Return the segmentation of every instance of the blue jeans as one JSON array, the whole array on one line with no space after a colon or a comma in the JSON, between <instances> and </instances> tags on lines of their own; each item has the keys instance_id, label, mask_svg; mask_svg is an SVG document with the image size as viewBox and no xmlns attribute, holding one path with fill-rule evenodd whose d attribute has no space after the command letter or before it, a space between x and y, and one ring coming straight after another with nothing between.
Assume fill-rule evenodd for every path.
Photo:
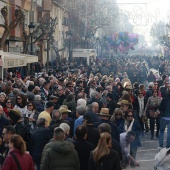
<instances>
[{"instance_id":1,"label":"blue jeans","mask_svg":"<svg viewBox=\"0 0 170 170\"><path fill-rule=\"evenodd\" d=\"M170 147L170 120L165 120L163 117L160 122L160 129L159 142L159 146L162 147L163 147L164 133L166 127L167 125L167 138L166 147Z\"/></svg>"}]
</instances>

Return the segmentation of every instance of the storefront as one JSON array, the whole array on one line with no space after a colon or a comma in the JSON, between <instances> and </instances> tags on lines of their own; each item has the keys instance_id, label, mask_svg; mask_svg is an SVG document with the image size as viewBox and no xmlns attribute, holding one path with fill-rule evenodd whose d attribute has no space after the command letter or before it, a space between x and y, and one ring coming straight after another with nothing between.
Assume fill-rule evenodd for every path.
<instances>
[{"instance_id":1,"label":"storefront","mask_svg":"<svg viewBox=\"0 0 170 170\"><path fill-rule=\"evenodd\" d=\"M71 56L76 57L82 57L87 58L87 62L88 66L90 64L90 60L93 64L94 60L96 60L97 53L96 53L95 49L73 49L73 55Z\"/></svg>"},{"instance_id":2,"label":"storefront","mask_svg":"<svg viewBox=\"0 0 170 170\"><path fill-rule=\"evenodd\" d=\"M21 67L26 66L27 66L27 64L38 62L38 56L31 55L19 53L8 52L4 52L0 51L0 78L3 78L3 70L7 68Z\"/></svg>"}]
</instances>

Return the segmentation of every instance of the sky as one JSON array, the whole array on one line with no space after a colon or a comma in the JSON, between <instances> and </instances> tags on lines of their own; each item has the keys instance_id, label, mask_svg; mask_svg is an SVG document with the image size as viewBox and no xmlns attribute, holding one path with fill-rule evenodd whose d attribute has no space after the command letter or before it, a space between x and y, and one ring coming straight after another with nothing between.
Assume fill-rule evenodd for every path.
<instances>
[{"instance_id":1,"label":"sky","mask_svg":"<svg viewBox=\"0 0 170 170\"><path fill-rule=\"evenodd\" d=\"M117 0L118 6L122 9L128 13L129 10L129 12L128 16L132 16L130 17L130 21L134 27L134 32L144 35L146 38L148 42L150 38L150 31L151 25L155 22L163 21L166 24L170 24L170 0Z\"/></svg>"}]
</instances>

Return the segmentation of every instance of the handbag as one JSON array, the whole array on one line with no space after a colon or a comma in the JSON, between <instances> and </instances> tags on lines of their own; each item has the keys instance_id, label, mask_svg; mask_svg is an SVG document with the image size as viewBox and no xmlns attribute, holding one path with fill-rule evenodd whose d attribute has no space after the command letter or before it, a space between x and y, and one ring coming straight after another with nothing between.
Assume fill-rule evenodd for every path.
<instances>
[{"instance_id":1,"label":"handbag","mask_svg":"<svg viewBox=\"0 0 170 170\"><path fill-rule=\"evenodd\" d=\"M13 158L18 168L18 170L22 170L22 169L18 160L15 154L11 154L11 155Z\"/></svg>"},{"instance_id":2,"label":"handbag","mask_svg":"<svg viewBox=\"0 0 170 170\"><path fill-rule=\"evenodd\" d=\"M158 117L158 113L156 112L158 108L158 100L157 98L157 102L155 107L149 107L148 109L149 117L152 118L157 118Z\"/></svg>"}]
</instances>

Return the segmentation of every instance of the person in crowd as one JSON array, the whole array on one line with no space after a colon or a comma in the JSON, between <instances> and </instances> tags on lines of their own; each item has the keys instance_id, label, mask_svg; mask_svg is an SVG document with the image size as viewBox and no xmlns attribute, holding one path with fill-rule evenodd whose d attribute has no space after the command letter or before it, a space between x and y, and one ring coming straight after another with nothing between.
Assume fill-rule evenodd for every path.
<instances>
[{"instance_id":1,"label":"person in crowd","mask_svg":"<svg viewBox=\"0 0 170 170\"><path fill-rule=\"evenodd\" d=\"M87 101L87 105L94 103L92 102L97 102L99 105L99 110L101 110L103 104L102 104L100 100L98 100L97 95L98 97L98 92L96 91L94 91L91 95L90 99Z\"/></svg>"},{"instance_id":2,"label":"person in crowd","mask_svg":"<svg viewBox=\"0 0 170 170\"><path fill-rule=\"evenodd\" d=\"M42 89L41 87L41 92L40 93L42 101L47 101L48 96L50 93L50 89L49 91L50 86L50 82L49 81L45 81L43 84Z\"/></svg>"},{"instance_id":3,"label":"person in crowd","mask_svg":"<svg viewBox=\"0 0 170 170\"><path fill-rule=\"evenodd\" d=\"M99 106L97 102L93 102L92 104L94 113L97 115L99 112Z\"/></svg>"},{"instance_id":4,"label":"person in crowd","mask_svg":"<svg viewBox=\"0 0 170 170\"><path fill-rule=\"evenodd\" d=\"M9 111L15 107L12 105L12 103L11 99L7 98L5 101L5 107L3 107L3 111L4 111L6 117L8 118L9 116Z\"/></svg>"},{"instance_id":5,"label":"person in crowd","mask_svg":"<svg viewBox=\"0 0 170 170\"><path fill-rule=\"evenodd\" d=\"M10 125L10 121L3 115L3 108L0 104L0 137L2 135L3 127L9 125Z\"/></svg>"},{"instance_id":6,"label":"person in crowd","mask_svg":"<svg viewBox=\"0 0 170 170\"><path fill-rule=\"evenodd\" d=\"M52 120L50 124L50 127L49 127L53 132L55 128L60 126L61 123L68 123L66 124L70 125L70 121L62 118L62 115L59 110L53 110L52 115Z\"/></svg>"},{"instance_id":7,"label":"person in crowd","mask_svg":"<svg viewBox=\"0 0 170 170\"><path fill-rule=\"evenodd\" d=\"M146 91L146 97L145 95L146 101L147 101L149 97L151 97L153 93L154 83L152 82L151 81L148 85L148 89Z\"/></svg>"},{"instance_id":8,"label":"person in crowd","mask_svg":"<svg viewBox=\"0 0 170 170\"><path fill-rule=\"evenodd\" d=\"M58 89L58 94L59 100L58 98L58 103L60 106L63 105L64 100L66 99L65 91L63 87L61 86L59 86Z\"/></svg>"},{"instance_id":9,"label":"person in crowd","mask_svg":"<svg viewBox=\"0 0 170 170\"><path fill-rule=\"evenodd\" d=\"M41 94L41 90L39 86L35 86L33 93L34 91L34 95L40 95Z\"/></svg>"},{"instance_id":10,"label":"person in crowd","mask_svg":"<svg viewBox=\"0 0 170 170\"><path fill-rule=\"evenodd\" d=\"M156 125L157 129L156 133L156 137L159 138L160 122L160 118L159 114L160 114L159 108L162 98L158 96L158 92L157 90L153 90L153 93L151 97L149 97L146 105L145 110L144 117L147 113L147 115L149 118L150 122L151 138L152 140L154 137L155 122L156 120Z\"/></svg>"},{"instance_id":11,"label":"person in crowd","mask_svg":"<svg viewBox=\"0 0 170 170\"><path fill-rule=\"evenodd\" d=\"M107 93L107 98L108 104L107 102L107 107L109 110L109 114L112 115L113 115L113 113L115 109L117 106L117 101L115 100L113 100L113 96L112 93Z\"/></svg>"},{"instance_id":12,"label":"person in crowd","mask_svg":"<svg viewBox=\"0 0 170 170\"><path fill-rule=\"evenodd\" d=\"M9 116L11 123L15 128L16 134L20 135L24 140L26 143L27 149L29 152L31 148L30 137L30 133L27 129L24 123L20 110L19 110L15 108L13 109L11 109L9 113Z\"/></svg>"},{"instance_id":13,"label":"person in crowd","mask_svg":"<svg viewBox=\"0 0 170 170\"><path fill-rule=\"evenodd\" d=\"M97 128L100 124L104 123L108 123L111 127L111 134L112 138L116 140L118 143L120 139L119 134L119 132L117 126L114 124L109 120L110 116L109 113L109 109L107 108L102 108L100 114L99 112L100 118L101 120L97 123L95 125Z\"/></svg>"},{"instance_id":14,"label":"person in crowd","mask_svg":"<svg viewBox=\"0 0 170 170\"><path fill-rule=\"evenodd\" d=\"M51 115L50 115L54 109L54 104L51 102L47 102L45 106L45 110L39 114L38 119L41 118L45 118L46 122L46 126L49 126L52 119L51 120Z\"/></svg>"},{"instance_id":15,"label":"person in crowd","mask_svg":"<svg viewBox=\"0 0 170 170\"><path fill-rule=\"evenodd\" d=\"M34 102L28 102L27 109L27 111L25 115L25 119L24 122L26 126L30 132L34 131L36 128L36 122L38 118L39 114L38 110L37 112L36 110Z\"/></svg>"},{"instance_id":16,"label":"person in crowd","mask_svg":"<svg viewBox=\"0 0 170 170\"><path fill-rule=\"evenodd\" d=\"M97 147L91 152L88 165L88 170L96 170L101 169L114 170L112 169L120 170L122 169L120 164L120 160L117 152L111 149L112 147L112 142L111 135L108 133L102 133L100 137L100 139Z\"/></svg>"},{"instance_id":17,"label":"person in crowd","mask_svg":"<svg viewBox=\"0 0 170 170\"><path fill-rule=\"evenodd\" d=\"M128 103L130 102L127 100L121 100L121 101L117 103L120 107L120 108L123 112L123 115L127 110L132 108L132 103Z\"/></svg>"},{"instance_id":18,"label":"person in crowd","mask_svg":"<svg viewBox=\"0 0 170 170\"><path fill-rule=\"evenodd\" d=\"M4 161L4 160L7 156L9 151L9 141L12 135L16 133L15 128L11 125L7 125L9 126L5 126L3 127L2 136L3 143L1 143L0 152L1 153L0 156L0 164L2 168L2 165Z\"/></svg>"},{"instance_id":19,"label":"person in crowd","mask_svg":"<svg viewBox=\"0 0 170 170\"><path fill-rule=\"evenodd\" d=\"M167 93L167 91L169 87L169 81L165 80L164 83L164 85L160 87L160 91L162 98L165 98Z\"/></svg>"},{"instance_id":20,"label":"person in crowd","mask_svg":"<svg viewBox=\"0 0 170 170\"><path fill-rule=\"evenodd\" d=\"M69 94L65 100L63 101L63 105L67 105L68 109L71 110L72 115L75 115L76 109L76 103L75 98L73 94Z\"/></svg>"},{"instance_id":21,"label":"person in crowd","mask_svg":"<svg viewBox=\"0 0 170 170\"><path fill-rule=\"evenodd\" d=\"M18 94L16 98L16 105L13 107L15 108L19 110L20 110L22 117L25 117L25 115L27 111L27 99L25 95L23 94Z\"/></svg>"},{"instance_id":22,"label":"person in crowd","mask_svg":"<svg viewBox=\"0 0 170 170\"><path fill-rule=\"evenodd\" d=\"M64 131L63 129L58 127L54 131L54 142L52 142L44 149L43 154L40 167L41 170L45 170L49 169L51 170L55 170L60 168L70 170L79 170L80 167L79 160L77 152L74 148L74 145L70 142L64 140L65 136Z\"/></svg>"},{"instance_id":23,"label":"person in crowd","mask_svg":"<svg viewBox=\"0 0 170 170\"><path fill-rule=\"evenodd\" d=\"M90 156L90 152L95 149L95 146L88 142L87 139L87 127L83 125L80 125L76 128L75 133L75 141L74 139L73 143L75 146L75 150L77 151L80 163L80 170L87 170L89 157Z\"/></svg>"},{"instance_id":24,"label":"person in crowd","mask_svg":"<svg viewBox=\"0 0 170 170\"><path fill-rule=\"evenodd\" d=\"M65 140L68 141L69 141L73 143L73 140L70 136L70 126L66 123L61 123L59 127L63 129L65 134Z\"/></svg>"},{"instance_id":25,"label":"person in crowd","mask_svg":"<svg viewBox=\"0 0 170 170\"><path fill-rule=\"evenodd\" d=\"M126 112L125 113L125 125L124 123L125 132L133 131L135 134L135 138L133 142L131 143L130 148L130 153L133 158L136 159L137 148L140 147L141 147L141 143L139 137L142 131L141 132L141 127L137 120L134 119L134 117L133 110L130 110L130 109ZM135 166L132 162L131 166Z\"/></svg>"},{"instance_id":26,"label":"person in crowd","mask_svg":"<svg viewBox=\"0 0 170 170\"><path fill-rule=\"evenodd\" d=\"M35 170L33 161L29 153L26 152L26 145L22 137L18 135L14 134L16 135L12 135L9 141L9 147L10 151L3 164L2 169L3 170L16 170L20 169L25 170Z\"/></svg>"},{"instance_id":27,"label":"person in crowd","mask_svg":"<svg viewBox=\"0 0 170 170\"><path fill-rule=\"evenodd\" d=\"M28 92L27 90L26 95L28 99L28 101L34 101L34 98L35 94L33 93L35 86L33 85L29 85L28 88Z\"/></svg>"},{"instance_id":28,"label":"person in crowd","mask_svg":"<svg viewBox=\"0 0 170 170\"><path fill-rule=\"evenodd\" d=\"M60 106L58 103L58 97L55 95L51 95L50 97L50 101L54 103L54 109L57 110L61 107Z\"/></svg>"},{"instance_id":29,"label":"person in crowd","mask_svg":"<svg viewBox=\"0 0 170 170\"><path fill-rule=\"evenodd\" d=\"M114 112L110 120L112 122L118 127L119 133L123 133L124 131L124 121L125 121L123 117L123 112L120 108L116 108L114 111Z\"/></svg>"},{"instance_id":30,"label":"person in crowd","mask_svg":"<svg viewBox=\"0 0 170 170\"><path fill-rule=\"evenodd\" d=\"M1 92L0 95L0 105L4 107L5 107L6 94L3 92Z\"/></svg>"},{"instance_id":31,"label":"person in crowd","mask_svg":"<svg viewBox=\"0 0 170 170\"><path fill-rule=\"evenodd\" d=\"M156 78L152 71L150 71L150 73L147 78L148 82L152 82L156 81Z\"/></svg>"},{"instance_id":32,"label":"person in crowd","mask_svg":"<svg viewBox=\"0 0 170 170\"><path fill-rule=\"evenodd\" d=\"M112 149L116 151L118 153L120 161L121 159L122 161L122 156L121 147L119 143L120 142L118 142L114 139L112 137ZM103 124L99 125L98 129L100 133L100 135L105 132L109 133L110 135L111 133L111 126L110 125L106 123L101 123Z\"/></svg>"},{"instance_id":33,"label":"person in crowd","mask_svg":"<svg viewBox=\"0 0 170 170\"><path fill-rule=\"evenodd\" d=\"M160 121L160 128L159 143L159 147L160 149L163 148L164 134L166 126L167 126L167 135L166 148L169 148L170 146L170 89L168 89L167 92L167 94L165 98L163 98L160 104L160 108L159 106L161 120Z\"/></svg>"},{"instance_id":34,"label":"person in crowd","mask_svg":"<svg viewBox=\"0 0 170 170\"><path fill-rule=\"evenodd\" d=\"M155 81L153 82L154 84L153 90L157 90L158 92L158 96L161 97L162 97L161 92L159 86L158 81Z\"/></svg>"},{"instance_id":35,"label":"person in crowd","mask_svg":"<svg viewBox=\"0 0 170 170\"><path fill-rule=\"evenodd\" d=\"M125 132L120 134L120 143L122 151L123 157L122 161L121 162L123 168L125 168L129 166L131 162L136 166L139 166L139 164L132 156L130 152L130 145L135 139L135 132L131 131L127 132Z\"/></svg>"},{"instance_id":36,"label":"person in crowd","mask_svg":"<svg viewBox=\"0 0 170 170\"><path fill-rule=\"evenodd\" d=\"M83 124L83 116L86 112L86 108L85 107L80 105L81 106L77 106L76 109L76 116L77 118L74 122L74 133L75 135L75 131L78 126Z\"/></svg>"},{"instance_id":37,"label":"person in crowd","mask_svg":"<svg viewBox=\"0 0 170 170\"><path fill-rule=\"evenodd\" d=\"M12 92L12 93L9 94L9 99L11 100L12 104L12 106L15 106L16 104L16 98L19 93L19 90L15 88Z\"/></svg>"},{"instance_id":38,"label":"person in crowd","mask_svg":"<svg viewBox=\"0 0 170 170\"><path fill-rule=\"evenodd\" d=\"M87 105L86 108L86 113L91 115L94 123L96 123L100 121L100 120L99 116L95 113L94 107L95 103L94 101L93 105L91 104Z\"/></svg>"},{"instance_id":39,"label":"person in crowd","mask_svg":"<svg viewBox=\"0 0 170 170\"><path fill-rule=\"evenodd\" d=\"M138 121L142 129L142 135L144 131L144 124L143 119L147 116L145 115L144 117L144 111L146 104L146 99L145 99L143 94L141 90L139 90L138 93L137 98L136 96L133 106L134 111L138 114L137 115ZM148 128L149 127L145 127L147 131Z\"/></svg>"},{"instance_id":40,"label":"person in crowd","mask_svg":"<svg viewBox=\"0 0 170 170\"><path fill-rule=\"evenodd\" d=\"M34 98L34 102L36 110L37 111L40 113L40 112L44 111L44 107L42 102L41 97L40 95L35 95Z\"/></svg>"},{"instance_id":41,"label":"person in crowd","mask_svg":"<svg viewBox=\"0 0 170 170\"><path fill-rule=\"evenodd\" d=\"M103 106L107 106L108 101L107 100L107 95L108 91L106 90L105 89L102 93L100 101L103 103Z\"/></svg>"},{"instance_id":42,"label":"person in crowd","mask_svg":"<svg viewBox=\"0 0 170 170\"><path fill-rule=\"evenodd\" d=\"M77 100L77 106L81 105L85 107L86 107L87 102L86 101L85 99L81 98Z\"/></svg>"},{"instance_id":43,"label":"person in crowd","mask_svg":"<svg viewBox=\"0 0 170 170\"><path fill-rule=\"evenodd\" d=\"M35 164L36 164L36 170L40 170L40 168L41 158L44 147L49 141L52 137L52 133L51 130L46 127L46 120L43 118L41 118L37 120L37 128L31 135L31 155Z\"/></svg>"},{"instance_id":44,"label":"person in crowd","mask_svg":"<svg viewBox=\"0 0 170 170\"><path fill-rule=\"evenodd\" d=\"M146 93L145 89L145 85L144 84L140 84L139 86L139 90L142 92L144 97L145 97Z\"/></svg>"},{"instance_id":45,"label":"person in crowd","mask_svg":"<svg viewBox=\"0 0 170 170\"><path fill-rule=\"evenodd\" d=\"M135 98L138 94L139 86L138 82L135 82L133 85L133 92Z\"/></svg>"},{"instance_id":46,"label":"person in crowd","mask_svg":"<svg viewBox=\"0 0 170 170\"><path fill-rule=\"evenodd\" d=\"M87 114L86 113L83 117L83 126L84 124L87 128L87 136L86 140L90 143L94 145L96 147L100 138L100 134L98 129L94 126L93 120L91 115Z\"/></svg>"}]
</instances>

